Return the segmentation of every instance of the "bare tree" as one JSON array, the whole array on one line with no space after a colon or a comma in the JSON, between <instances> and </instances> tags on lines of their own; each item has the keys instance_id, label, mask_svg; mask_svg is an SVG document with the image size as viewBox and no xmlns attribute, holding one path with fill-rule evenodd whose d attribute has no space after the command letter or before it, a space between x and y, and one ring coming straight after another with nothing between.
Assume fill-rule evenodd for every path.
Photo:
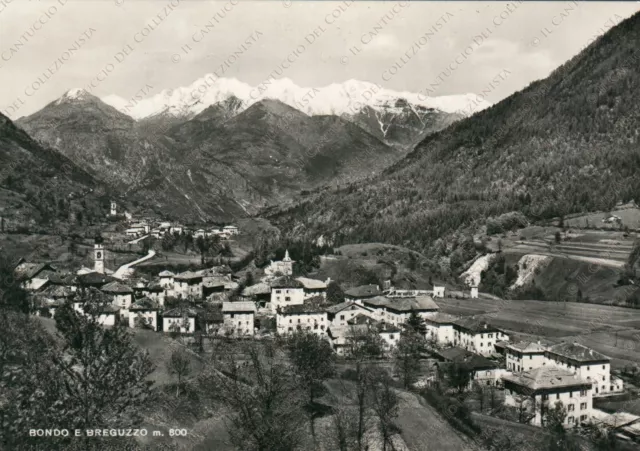
<instances>
[{"instance_id":1,"label":"bare tree","mask_svg":"<svg viewBox=\"0 0 640 451\"><path fill-rule=\"evenodd\" d=\"M241 359L237 353L229 352L220 355L219 367L223 372L214 372L212 381L219 399L230 411L227 424L232 443L237 449L245 451L291 451L297 449L302 443L307 417L304 409L305 401L304 393L299 387L291 368L285 361L284 356L270 343L246 343L243 350L245 357Z\"/></svg>"},{"instance_id":2,"label":"bare tree","mask_svg":"<svg viewBox=\"0 0 640 451\"><path fill-rule=\"evenodd\" d=\"M383 441L383 451L386 451L388 446L394 451L392 436L397 430L394 420L397 418L399 409L399 399L391 384L391 379L389 375L386 371L380 371L374 376L371 388L371 400L372 408L378 420L378 425Z\"/></svg>"},{"instance_id":3,"label":"bare tree","mask_svg":"<svg viewBox=\"0 0 640 451\"><path fill-rule=\"evenodd\" d=\"M191 362L184 349L178 349L173 351L169 360L167 363L167 369L170 375L174 375L178 378L176 389L176 397L178 397L180 392L180 388L182 385L182 379L190 374L191 370Z\"/></svg>"}]
</instances>

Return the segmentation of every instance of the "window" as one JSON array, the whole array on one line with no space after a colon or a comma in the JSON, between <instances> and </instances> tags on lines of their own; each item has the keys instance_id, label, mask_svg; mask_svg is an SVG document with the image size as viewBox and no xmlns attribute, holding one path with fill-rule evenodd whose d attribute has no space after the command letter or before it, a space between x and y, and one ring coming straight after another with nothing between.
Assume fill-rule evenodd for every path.
<instances>
[{"instance_id":1,"label":"window","mask_svg":"<svg viewBox=\"0 0 640 451\"><path fill-rule=\"evenodd\" d=\"M573 392L570 392L570 398L573 398Z\"/></svg>"},{"instance_id":2,"label":"window","mask_svg":"<svg viewBox=\"0 0 640 451\"><path fill-rule=\"evenodd\" d=\"M604 391L606 390L606 386L604 384L602 387L603 392Z\"/></svg>"},{"instance_id":3,"label":"window","mask_svg":"<svg viewBox=\"0 0 640 451\"><path fill-rule=\"evenodd\" d=\"M292 323L292 319L289 319L289 323L291 324Z\"/></svg>"},{"instance_id":4,"label":"window","mask_svg":"<svg viewBox=\"0 0 640 451\"><path fill-rule=\"evenodd\" d=\"M394 335L392 334L390 334L390 340L394 340Z\"/></svg>"},{"instance_id":5,"label":"window","mask_svg":"<svg viewBox=\"0 0 640 451\"><path fill-rule=\"evenodd\" d=\"M547 401L549 399L549 395L547 394L543 394L542 396L542 400L545 401Z\"/></svg>"},{"instance_id":6,"label":"window","mask_svg":"<svg viewBox=\"0 0 640 451\"><path fill-rule=\"evenodd\" d=\"M558 394L560 393L556 394L556 400L559 400L560 398L560 394Z\"/></svg>"},{"instance_id":7,"label":"window","mask_svg":"<svg viewBox=\"0 0 640 451\"><path fill-rule=\"evenodd\" d=\"M567 418L568 424L574 424L575 422L575 418L572 416L570 416Z\"/></svg>"},{"instance_id":8,"label":"window","mask_svg":"<svg viewBox=\"0 0 640 451\"><path fill-rule=\"evenodd\" d=\"M323 325L321 325L320 328L322 330L324 330L325 326Z\"/></svg>"},{"instance_id":9,"label":"window","mask_svg":"<svg viewBox=\"0 0 640 451\"><path fill-rule=\"evenodd\" d=\"M602 367L603 370L606 369L604 364Z\"/></svg>"},{"instance_id":10,"label":"window","mask_svg":"<svg viewBox=\"0 0 640 451\"><path fill-rule=\"evenodd\" d=\"M484 345L481 341L480 346L481 347L485 346Z\"/></svg>"},{"instance_id":11,"label":"window","mask_svg":"<svg viewBox=\"0 0 640 451\"><path fill-rule=\"evenodd\" d=\"M315 324L314 326L314 330L317 330L318 328L318 324Z\"/></svg>"},{"instance_id":12,"label":"window","mask_svg":"<svg viewBox=\"0 0 640 451\"><path fill-rule=\"evenodd\" d=\"M491 338L489 339L493 338L493 334L488 334L488 338Z\"/></svg>"},{"instance_id":13,"label":"window","mask_svg":"<svg viewBox=\"0 0 640 451\"><path fill-rule=\"evenodd\" d=\"M581 390L580 392L580 396L583 397L587 395L587 390Z\"/></svg>"},{"instance_id":14,"label":"window","mask_svg":"<svg viewBox=\"0 0 640 451\"><path fill-rule=\"evenodd\" d=\"M233 319L235 315L236 314L231 313L230 316L231 319Z\"/></svg>"},{"instance_id":15,"label":"window","mask_svg":"<svg viewBox=\"0 0 640 451\"><path fill-rule=\"evenodd\" d=\"M575 410L575 405L571 404L569 404L567 409L568 409L569 412L571 412Z\"/></svg>"},{"instance_id":16,"label":"window","mask_svg":"<svg viewBox=\"0 0 640 451\"><path fill-rule=\"evenodd\" d=\"M605 376L602 376L602 380L605 381Z\"/></svg>"},{"instance_id":17,"label":"window","mask_svg":"<svg viewBox=\"0 0 640 451\"><path fill-rule=\"evenodd\" d=\"M590 366L587 366L587 371L591 370L590 369Z\"/></svg>"},{"instance_id":18,"label":"window","mask_svg":"<svg viewBox=\"0 0 640 451\"><path fill-rule=\"evenodd\" d=\"M285 297L285 301L291 301L291 297L287 296Z\"/></svg>"},{"instance_id":19,"label":"window","mask_svg":"<svg viewBox=\"0 0 640 451\"><path fill-rule=\"evenodd\" d=\"M344 320L345 319L345 315L340 315L340 320Z\"/></svg>"},{"instance_id":20,"label":"window","mask_svg":"<svg viewBox=\"0 0 640 451\"><path fill-rule=\"evenodd\" d=\"M281 292L281 290L275 290L276 295L277 294L280 294Z\"/></svg>"},{"instance_id":21,"label":"window","mask_svg":"<svg viewBox=\"0 0 640 451\"><path fill-rule=\"evenodd\" d=\"M581 403L580 406L580 410L584 410L587 409L587 403L585 402L586 403Z\"/></svg>"},{"instance_id":22,"label":"window","mask_svg":"<svg viewBox=\"0 0 640 451\"><path fill-rule=\"evenodd\" d=\"M585 421L587 419L587 415L581 415L580 418L581 421Z\"/></svg>"},{"instance_id":23,"label":"window","mask_svg":"<svg viewBox=\"0 0 640 451\"><path fill-rule=\"evenodd\" d=\"M529 355L529 359L531 360L533 356L531 355Z\"/></svg>"}]
</instances>

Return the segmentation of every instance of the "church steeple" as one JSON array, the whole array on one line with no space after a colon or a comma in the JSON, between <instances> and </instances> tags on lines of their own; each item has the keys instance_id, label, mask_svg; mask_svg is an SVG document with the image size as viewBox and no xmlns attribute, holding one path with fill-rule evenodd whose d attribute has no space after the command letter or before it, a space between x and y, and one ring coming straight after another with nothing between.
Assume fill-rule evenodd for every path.
<instances>
[{"instance_id":1,"label":"church steeple","mask_svg":"<svg viewBox=\"0 0 640 451\"><path fill-rule=\"evenodd\" d=\"M284 262L288 262L292 261L289 255L288 250L286 250L285 253L285 255L283 259Z\"/></svg>"}]
</instances>

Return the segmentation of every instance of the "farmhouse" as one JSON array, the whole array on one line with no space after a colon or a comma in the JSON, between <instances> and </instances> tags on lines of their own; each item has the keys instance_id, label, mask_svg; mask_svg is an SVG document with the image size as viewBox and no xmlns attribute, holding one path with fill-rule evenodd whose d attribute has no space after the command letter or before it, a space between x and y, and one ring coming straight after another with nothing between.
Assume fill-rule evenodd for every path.
<instances>
[{"instance_id":1,"label":"farmhouse","mask_svg":"<svg viewBox=\"0 0 640 451\"><path fill-rule=\"evenodd\" d=\"M158 314L159 306L157 302L147 297L144 297L135 301L129 308L129 327L133 328L136 327L147 327L154 331L158 331Z\"/></svg>"},{"instance_id":2,"label":"farmhouse","mask_svg":"<svg viewBox=\"0 0 640 451\"><path fill-rule=\"evenodd\" d=\"M345 291L345 299L355 301L373 298L377 296L381 296L382 293L378 285L365 285L351 288Z\"/></svg>"},{"instance_id":3,"label":"farmhouse","mask_svg":"<svg viewBox=\"0 0 640 451\"><path fill-rule=\"evenodd\" d=\"M111 299L112 303L120 309L121 316L124 317L128 315L128 310L133 301L133 289L117 281L113 281L101 287L101 291L107 295Z\"/></svg>"},{"instance_id":4,"label":"farmhouse","mask_svg":"<svg viewBox=\"0 0 640 451\"><path fill-rule=\"evenodd\" d=\"M506 372L504 369L498 368L498 365L485 357L461 348L453 347L437 351L436 355L439 360L448 364L457 364L461 370L469 373L470 378L467 390L472 387L473 381L485 386L494 386L501 385L502 380L501 378Z\"/></svg>"},{"instance_id":5,"label":"farmhouse","mask_svg":"<svg viewBox=\"0 0 640 451\"><path fill-rule=\"evenodd\" d=\"M299 330L305 330L321 336L325 335L328 324L328 314L324 306L325 299L321 296L305 300L303 304L294 305L290 305L279 308L276 317L276 325L278 333L283 335L287 334L291 334Z\"/></svg>"},{"instance_id":6,"label":"farmhouse","mask_svg":"<svg viewBox=\"0 0 640 451\"><path fill-rule=\"evenodd\" d=\"M433 288L433 297L436 298L444 298L445 296L445 287L443 286L438 286L434 285Z\"/></svg>"},{"instance_id":7,"label":"farmhouse","mask_svg":"<svg viewBox=\"0 0 640 451\"><path fill-rule=\"evenodd\" d=\"M193 333L195 330L195 321L198 313L193 309L189 308L174 308L176 309L169 310L163 313L163 325L162 330L166 333L170 332L189 333Z\"/></svg>"},{"instance_id":8,"label":"farmhouse","mask_svg":"<svg viewBox=\"0 0 640 451\"><path fill-rule=\"evenodd\" d=\"M598 394L620 391L622 390L622 380L615 380L615 383L611 383L610 370L610 358L578 343L560 343L548 348L545 355L550 364L571 371L579 377L587 381L592 384L593 392L594 396Z\"/></svg>"},{"instance_id":9,"label":"farmhouse","mask_svg":"<svg viewBox=\"0 0 640 451\"><path fill-rule=\"evenodd\" d=\"M230 235L235 235L239 234L239 228L233 225L226 225L228 226L224 226L222 230L226 233Z\"/></svg>"},{"instance_id":10,"label":"farmhouse","mask_svg":"<svg viewBox=\"0 0 640 451\"><path fill-rule=\"evenodd\" d=\"M253 299L259 307L264 307L270 302L271 296L271 285L264 283L259 283L245 288L241 294L242 298L247 299Z\"/></svg>"},{"instance_id":11,"label":"farmhouse","mask_svg":"<svg viewBox=\"0 0 640 451\"><path fill-rule=\"evenodd\" d=\"M309 298L317 296L321 296L326 298L326 293L328 282L324 282L320 280L312 279L303 277L299 277L295 279L301 283L302 283L304 291L304 297Z\"/></svg>"},{"instance_id":12,"label":"farmhouse","mask_svg":"<svg viewBox=\"0 0 640 451\"><path fill-rule=\"evenodd\" d=\"M174 276L174 291L177 296L185 298L192 297L199 300L203 299L203 277L195 272L187 271L182 273L181 273Z\"/></svg>"},{"instance_id":13,"label":"farmhouse","mask_svg":"<svg viewBox=\"0 0 640 451\"><path fill-rule=\"evenodd\" d=\"M347 323L349 327L353 326L366 325L371 329L374 329L383 340L384 351L389 351L396 347L401 335L401 330L396 326L383 322L378 321L365 314L359 314L348 320Z\"/></svg>"},{"instance_id":14,"label":"farmhouse","mask_svg":"<svg viewBox=\"0 0 640 451\"><path fill-rule=\"evenodd\" d=\"M167 290L162 286L160 281L157 279L153 280L140 290L140 294L144 297L148 297L153 300L159 304L159 306L163 307L166 299L168 290Z\"/></svg>"},{"instance_id":15,"label":"farmhouse","mask_svg":"<svg viewBox=\"0 0 640 451\"><path fill-rule=\"evenodd\" d=\"M494 346L497 341L509 339L508 335L504 334L501 330L483 321L472 318L464 318L453 321L454 335L454 345L482 355L489 355L493 354L495 350Z\"/></svg>"},{"instance_id":16,"label":"farmhouse","mask_svg":"<svg viewBox=\"0 0 640 451\"><path fill-rule=\"evenodd\" d=\"M545 409L553 408L558 401L567 409L567 415L564 424L568 426L574 426L590 419L592 412L592 387L590 383L576 376L573 372L557 367L549 366L524 372L502 375L505 392L505 405L512 406L525 409L532 416L531 423L539 426L543 424Z\"/></svg>"},{"instance_id":17,"label":"farmhouse","mask_svg":"<svg viewBox=\"0 0 640 451\"><path fill-rule=\"evenodd\" d=\"M276 312L278 308L293 305L299 305L304 303L304 285L299 281L288 276L280 278L271 285L271 294L270 307L272 312Z\"/></svg>"},{"instance_id":18,"label":"farmhouse","mask_svg":"<svg viewBox=\"0 0 640 451\"><path fill-rule=\"evenodd\" d=\"M163 271L159 273L160 283L164 288L168 289L172 289L173 287L175 274L173 272L166 270Z\"/></svg>"},{"instance_id":19,"label":"farmhouse","mask_svg":"<svg viewBox=\"0 0 640 451\"><path fill-rule=\"evenodd\" d=\"M199 317L201 320L205 330L207 334L212 335L217 335L223 327L224 323L224 317L222 311L222 305L218 303L214 308L209 309L199 312Z\"/></svg>"},{"instance_id":20,"label":"farmhouse","mask_svg":"<svg viewBox=\"0 0 640 451\"><path fill-rule=\"evenodd\" d=\"M289 256L288 250L286 250L285 255L282 261L271 261L269 265L264 269L265 275L270 276L291 276L293 273L293 265L294 261Z\"/></svg>"},{"instance_id":21,"label":"farmhouse","mask_svg":"<svg viewBox=\"0 0 640 451\"><path fill-rule=\"evenodd\" d=\"M327 308L328 320L330 323L330 327L338 327L347 325L348 321L359 315L364 315L371 318L375 317L372 309L352 301L346 301Z\"/></svg>"},{"instance_id":22,"label":"farmhouse","mask_svg":"<svg viewBox=\"0 0 640 451\"><path fill-rule=\"evenodd\" d=\"M225 329L232 331L233 335L238 336L254 336L254 327L256 308L254 303L249 301L241 301L239 302L224 302L222 306L222 312Z\"/></svg>"},{"instance_id":23,"label":"farmhouse","mask_svg":"<svg viewBox=\"0 0 640 451\"><path fill-rule=\"evenodd\" d=\"M539 342L532 342L525 341L510 344L506 344L505 348L506 366L507 370L515 372L526 371L542 367L546 364L546 347Z\"/></svg>"},{"instance_id":24,"label":"farmhouse","mask_svg":"<svg viewBox=\"0 0 640 451\"><path fill-rule=\"evenodd\" d=\"M452 345L455 339L454 326L454 321L458 319L458 317L444 313L437 313L435 314L424 318L427 331L426 338L438 344L445 345Z\"/></svg>"},{"instance_id":25,"label":"farmhouse","mask_svg":"<svg viewBox=\"0 0 640 451\"><path fill-rule=\"evenodd\" d=\"M412 312L425 319L436 314L439 308L430 296L424 295L413 298L394 298L392 299L382 296L361 300L362 304L370 309L374 310L374 317L379 320L392 324L399 325L404 324L408 319Z\"/></svg>"},{"instance_id":26,"label":"farmhouse","mask_svg":"<svg viewBox=\"0 0 640 451\"><path fill-rule=\"evenodd\" d=\"M28 291L36 291L44 287L48 282L51 275L55 274L56 269L47 263L22 263L15 268L15 274L18 280L20 280L23 288Z\"/></svg>"}]
</instances>

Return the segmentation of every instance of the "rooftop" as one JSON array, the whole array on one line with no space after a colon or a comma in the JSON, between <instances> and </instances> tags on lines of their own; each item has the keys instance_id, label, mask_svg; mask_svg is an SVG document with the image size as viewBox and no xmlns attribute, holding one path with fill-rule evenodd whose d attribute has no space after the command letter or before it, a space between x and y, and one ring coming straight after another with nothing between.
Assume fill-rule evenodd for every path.
<instances>
[{"instance_id":1,"label":"rooftop","mask_svg":"<svg viewBox=\"0 0 640 451\"><path fill-rule=\"evenodd\" d=\"M174 308L163 313L163 317L180 318L185 316L190 317L196 317L197 313L194 309L190 308Z\"/></svg>"},{"instance_id":2,"label":"rooftop","mask_svg":"<svg viewBox=\"0 0 640 451\"><path fill-rule=\"evenodd\" d=\"M483 356L474 353L458 347L452 347L454 348L449 348L438 351L438 354L447 361L455 363L466 369L471 370L490 369L497 368L497 365L492 361Z\"/></svg>"},{"instance_id":3,"label":"rooftop","mask_svg":"<svg viewBox=\"0 0 640 451\"><path fill-rule=\"evenodd\" d=\"M222 312L225 313L241 312L242 313L256 313L256 308L255 303L251 301L240 301L238 302L223 302L222 308Z\"/></svg>"},{"instance_id":4,"label":"rooftop","mask_svg":"<svg viewBox=\"0 0 640 451\"><path fill-rule=\"evenodd\" d=\"M440 324L453 324L459 317L445 313L439 312L434 315L424 319L428 322Z\"/></svg>"},{"instance_id":5,"label":"rooftop","mask_svg":"<svg viewBox=\"0 0 640 451\"><path fill-rule=\"evenodd\" d=\"M517 342L504 345L508 349L512 349L519 352L524 353L543 353L547 348L539 342L520 341L522 342Z\"/></svg>"},{"instance_id":6,"label":"rooftop","mask_svg":"<svg viewBox=\"0 0 640 451\"><path fill-rule=\"evenodd\" d=\"M55 269L46 263L21 263L15 268L15 272L19 279L30 279L34 277L39 273L44 270L56 271Z\"/></svg>"},{"instance_id":7,"label":"rooftop","mask_svg":"<svg viewBox=\"0 0 640 451\"><path fill-rule=\"evenodd\" d=\"M160 278L161 277L172 277L176 275L172 272L168 270L165 270L159 273Z\"/></svg>"},{"instance_id":8,"label":"rooftop","mask_svg":"<svg viewBox=\"0 0 640 451\"><path fill-rule=\"evenodd\" d=\"M289 276L281 277L271 284L271 288L277 288L275 289L284 288L304 288L304 285L299 281Z\"/></svg>"},{"instance_id":9,"label":"rooftop","mask_svg":"<svg viewBox=\"0 0 640 451\"><path fill-rule=\"evenodd\" d=\"M303 304L292 305L281 308L280 311L283 314L289 314L322 313L326 312L326 300L321 296L315 296L305 300Z\"/></svg>"},{"instance_id":10,"label":"rooftop","mask_svg":"<svg viewBox=\"0 0 640 451\"><path fill-rule=\"evenodd\" d=\"M573 342L575 343L560 343L547 348L548 352L575 360L580 362L601 361L609 361L610 358L581 344Z\"/></svg>"},{"instance_id":11,"label":"rooftop","mask_svg":"<svg viewBox=\"0 0 640 451\"><path fill-rule=\"evenodd\" d=\"M539 368L524 372L511 374L503 376L503 380L534 390L547 389L563 387L578 387L585 386L591 388L591 383L583 380L579 378L570 371L556 367L550 366Z\"/></svg>"},{"instance_id":12,"label":"rooftop","mask_svg":"<svg viewBox=\"0 0 640 451\"><path fill-rule=\"evenodd\" d=\"M113 281L101 287L102 292L121 294L129 294L134 292L132 288L117 281Z\"/></svg>"},{"instance_id":13,"label":"rooftop","mask_svg":"<svg viewBox=\"0 0 640 451\"><path fill-rule=\"evenodd\" d=\"M475 334L479 333L494 332L499 332L500 330L481 319L472 318L472 317L470 318L461 318L453 322L454 326L458 326L459 327Z\"/></svg>"},{"instance_id":14,"label":"rooftop","mask_svg":"<svg viewBox=\"0 0 640 451\"><path fill-rule=\"evenodd\" d=\"M81 285L101 286L117 280L117 279L111 276L105 274L94 272L88 272L90 273L81 274L77 275L74 279L76 284Z\"/></svg>"},{"instance_id":15,"label":"rooftop","mask_svg":"<svg viewBox=\"0 0 640 451\"><path fill-rule=\"evenodd\" d=\"M242 292L242 296L253 296L263 294L271 294L271 288L269 284L263 283L259 283L245 288Z\"/></svg>"},{"instance_id":16,"label":"rooftop","mask_svg":"<svg viewBox=\"0 0 640 451\"><path fill-rule=\"evenodd\" d=\"M199 274L195 272L189 271L185 271L174 276L174 279L179 280L193 280L202 279L202 275Z\"/></svg>"},{"instance_id":17,"label":"rooftop","mask_svg":"<svg viewBox=\"0 0 640 451\"><path fill-rule=\"evenodd\" d=\"M295 279L303 284L303 285L305 289L314 290L326 289L327 285L324 281L308 278L303 277L299 277Z\"/></svg>"},{"instance_id":18,"label":"rooftop","mask_svg":"<svg viewBox=\"0 0 640 451\"><path fill-rule=\"evenodd\" d=\"M353 301L344 301L344 302L330 306L331 307L326 308L327 313L335 314L352 306L355 306L356 308L363 309L369 311L371 311L371 309L365 306L359 304Z\"/></svg>"},{"instance_id":19,"label":"rooftop","mask_svg":"<svg viewBox=\"0 0 640 451\"><path fill-rule=\"evenodd\" d=\"M133 311L140 310L155 310L159 309L157 302L147 297L144 297L137 300L130 306L129 310Z\"/></svg>"},{"instance_id":20,"label":"rooftop","mask_svg":"<svg viewBox=\"0 0 640 451\"><path fill-rule=\"evenodd\" d=\"M349 297L358 299L361 298L369 298L377 296L381 294L378 285L369 284L371 285L365 285L351 288L345 291L345 295Z\"/></svg>"}]
</instances>

